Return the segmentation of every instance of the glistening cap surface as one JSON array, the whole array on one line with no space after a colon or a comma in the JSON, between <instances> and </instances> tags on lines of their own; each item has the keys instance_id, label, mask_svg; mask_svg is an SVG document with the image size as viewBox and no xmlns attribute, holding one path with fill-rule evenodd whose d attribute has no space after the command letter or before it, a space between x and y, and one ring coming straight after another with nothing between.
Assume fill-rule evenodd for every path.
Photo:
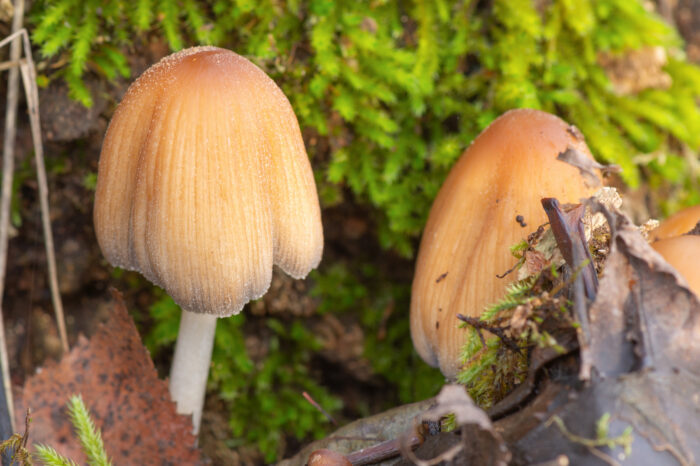
<instances>
[{"instance_id":1,"label":"glistening cap surface","mask_svg":"<svg viewBox=\"0 0 700 466\"><path fill-rule=\"evenodd\" d=\"M270 285L273 263L295 278L303 277L320 262L323 245L320 211L314 180L297 121L288 100L274 82L259 68L234 52L213 47L196 47L168 56L150 68L131 85L115 113L107 131L100 158L94 214L95 229L102 252L112 265L138 271L168 292L183 309L226 316L239 312L245 303L264 294Z\"/></svg>"}]
</instances>

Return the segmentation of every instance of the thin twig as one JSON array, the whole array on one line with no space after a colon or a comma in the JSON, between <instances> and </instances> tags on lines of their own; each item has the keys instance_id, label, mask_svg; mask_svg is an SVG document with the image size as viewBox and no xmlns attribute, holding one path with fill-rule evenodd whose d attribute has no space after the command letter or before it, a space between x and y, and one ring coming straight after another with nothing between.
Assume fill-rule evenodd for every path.
<instances>
[{"instance_id":1,"label":"thin twig","mask_svg":"<svg viewBox=\"0 0 700 466\"><path fill-rule=\"evenodd\" d=\"M19 87L19 69L11 68L8 74L6 112L3 151L2 193L0 199L0 362L2 366L3 385L6 395L7 407L13 432L15 430L13 402L10 381L9 365L2 311L2 297L4 293L10 213L10 203L12 191L14 167L14 155L16 132L16 123ZM10 61L19 61L21 50L21 43L18 32L22 29L24 10L24 0L16 0L12 25L13 34L5 40L11 41L10 50ZM4 45L7 41L1 41L0 47Z\"/></svg>"},{"instance_id":2,"label":"thin twig","mask_svg":"<svg viewBox=\"0 0 700 466\"><path fill-rule=\"evenodd\" d=\"M69 349L63 308L58 283L54 244L50 221L50 216L48 198L48 187L44 161L39 112L39 102L35 68L31 53L31 48L29 38L25 29L21 29L0 42L0 47L15 38L21 36L24 47L25 58L18 60L13 60L5 63L18 63L23 81L27 103L34 149L41 212L49 276L49 282L59 335L63 351L68 353ZM5 259L7 248L7 241L5 241ZM2 280L4 281L4 267Z\"/></svg>"},{"instance_id":3,"label":"thin twig","mask_svg":"<svg viewBox=\"0 0 700 466\"><path fill-rule=\"evenodd\" d=\"M34 149L42 222L47 259L49 282L56 320L63 351L67 353L69 349L63 309L58 283L54 244L50 219L47 178L45 169L39 112L38 90L36 84L36 77L34 64L32 59L28 36L25 31L24 37L26 60L20 67L26 94Z\"/></svg>"},{"instance_id":4,"label":"thin twig","mask_svg":"<svg viewBox=\"0 0 700 466\"><path fill-rule=\"evenodd\" d=\"M17 61L8 61L0 62L0 71L3 71L20 66L25 60L21 59Z\"/></svg>"},{"instance_id":5,"label":"thin twig","mask_svg":"<svg viewBox=\"0 0 700 466\"><path fill-rule=\"evenodd\" d=\"M522 354L522 350L513 339L506 336L505 331L509 329L510 325L499 327L495 325L489 325L478 318L457 314L457 319L466 323L476 329L484 347L487 345L481 331L485 330L497 336L506 347L517 354Z\"/></svg>"}]
</instances>

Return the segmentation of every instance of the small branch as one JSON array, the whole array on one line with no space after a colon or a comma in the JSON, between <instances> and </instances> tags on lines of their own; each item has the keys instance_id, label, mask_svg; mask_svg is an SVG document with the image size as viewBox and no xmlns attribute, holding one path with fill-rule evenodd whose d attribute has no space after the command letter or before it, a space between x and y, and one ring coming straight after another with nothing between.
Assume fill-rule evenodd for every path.
<instances>
[{"instance_id":1,"label":"small branch","mask_svg":"<svg viewBox=\"0 0 700 466\"><path fill-rule=\"evenodd\" d=\"M20 59L20 60L14 61L10 61L0 62L0 71L4 71L21 66L21 65L27 61L24 59Z\"/></svg>"},{"instance_id":2,"label":"small branch","mask_svg":"<svg viewBox=\"0 0 700 466\"><path fill-rule=\"evenodd\" d=\"M514 340L505 335L505 331L509 329L509 325L501 327L495 326L489 326L478 318L471 317L460 314L456 314L458 319L470 325L476 329L483 345L486 346L485 340L481 332L483 330L487 331L498 337L507 348L516 353L522 354L522 349L518 346Z\"/></svg>"},{"instance_id":3,"label":"small branch","mask_svg":"<svg viewBox=\"0 0 700 466\"><path fill-rule=\"evenodd\" d=\"M63 307L58 284L54 244L50 221L48 197L48 187L43 154L43 147L40 124L38 90L36 84L36 74L31 52L31 47L28 35L25 29L20 29L7 38L0 42L0 47L12 40L21 38L24 45L24 59L11 57L11 61L0 64L10 66L10 75L17 73L17 68L10 65L17 63L21 74L26 96L34 149L43 229L47 259L49 282L54 310L56 315L57 326L62 347L64 353L69 350ZM0 277L0 297L3 293L7 250L7 231L9 224L12 178L12 172L14 168L14 141L16 129L14 127L12 136L6 132L6 142L12 138L12 144L11 156L4 160L2 211L0 217L0 236L0 266L2 270ZM16 107L13 118L16 124ZM8 164L12 164L12 170L8 169ZM9 186L7 193L5 186ZM8 106L10 101L8 96Z\"/></svg>"},{"instance_id":4,"label":"small branch","mask_svg":"<svg viewBox=\"0 0 700 466\"><path fill-rule=\"evenodd\" d=\"M575 275L574 282L574 310L581 334L582 340L581 348L587 347L590 340L590 330L585 300L585 296L591 300L595 300L598 285L595 267L586 242L581 219L583 215L583 206L568 215L562 211L557 200L553 198L543 198L541 202L550 222L551 227L559 248L567 263Z\"/></svg>"},{"instance_id":5,"label":"small branch","mask_svg":"<svg viewBox=\"0 0 700 466\"><path fill-rule=\"evenodd\" d=\"M581 271L584 283L586 295L590 300L594 300L597 292L598 282L593 260L587 245L582 220L585 209L583 204L568 212L562 211L558 201L553 198L543 198L541 201L544 209L549 219L551 228L561 253L572 270L578 270L584 260L588 259L589 263Z\"/></svg>"},{"instance_id":6,"label":"small branch","mask_svg":"<svg viewBox=\"0 0 700 466\"><path fill-rule=\"evenodd\" d=\"M9 361L7 354L6 342L2 311L2 297L4 293L4 288L6 271L11 201L14 167L14 156L16 133L16 124L19 88L19 69L10 67L8 75L6 112L3 151L3 164L2 187L0 199L0 362L2 366L3 385L6 395L7 407L13 432L15 430L13 402L10 382ZM11 36L0 42L0 48L10 41L10 62L18 62L21 54L21 41L19 35L21 34L24 11L24 0L17 0L15 4Z\"/></svg>"},{"instance_id":7,"label":"small branch","mask_svg":"<svg viewBox=\"0 0 700 466\"><path fill-rule=\"evenodd\" d=\"M20 67L26 94L33 142L35 153L35 160L43 229L48 268L49 282L56 320L63 351L66 354L69 350L63 307L58 284L55 251L50 219L48 186L45 168L39 111L39 103L35 69L30 50L28 37L25 31L24 37L25 43L25 52L27 56L27 62Z\"/></svg>"}]
</instances>

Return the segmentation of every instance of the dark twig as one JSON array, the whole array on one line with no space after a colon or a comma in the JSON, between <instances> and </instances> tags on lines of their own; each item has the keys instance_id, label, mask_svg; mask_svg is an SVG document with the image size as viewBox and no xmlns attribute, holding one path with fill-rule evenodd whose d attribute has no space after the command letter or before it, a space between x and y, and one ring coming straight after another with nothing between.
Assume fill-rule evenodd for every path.
<instances>
[{"instance_id":1,"label":"dark twig","mask_svg":"<svg viewBox=\"0 0 700 466\"><path fill-rule=\"evenodd\" d=\"M568 212L562 211L558 201L553 198L543 198L541 202L550 221L550 225L558 246L564 258L574 272L582 266L584 260L588 259L589 263L580 271L584 282L586 296L591 300L595 299L598 283L594 263L586 242L582 219L586 206L580 205Z\"/></svg>"},{"instance_id":2,"label":"dark twig","mask_svg":"<svg viewBox=\"0 0 700 466\"><path fill-rule=\"evenodd\" d=\"M496 274L496 278L502 279L514 271L520 266L521 266L524 261L524 257L518 261L514 266L506 271L502 274Z\"/></svg>"},{"instance_id":3,"label":"dark twig","mask_svg":"<svg viewBox=\"0 0 700 466\"><path fill-rule=\"evenodd\" d=\"M509 325L500 327L498 326L491 326L482 321L478 318L471 317L460 314L456 314L458 319L470 325L476 329L483 346L486 346L485 340L482 334L482 329L497 336L507 348L519 354L522 354L522 348L519 347L516 342L505 334L505 331L509 329Z\"/></svg>"},{"instance_id":4,"label":"dark twig","mask_svg":"<svg viewBox=\"0 0 700 466\"><path fill-rule=\"evenodd\" d=\"M587 347L590 340L590 330L584 294L593 301L597 292L597 274L586 242L581 220L583 215L584 206L580 206L570 215L566 215L560 208L558 201L553 198L545 198L541 201L547 215L558 246L567 263L575 275L574 282L574 312L579 325L582 339L581 344L582 351ZM589 264L584 264L587 259Z\"/></svg>"}]
</instances>

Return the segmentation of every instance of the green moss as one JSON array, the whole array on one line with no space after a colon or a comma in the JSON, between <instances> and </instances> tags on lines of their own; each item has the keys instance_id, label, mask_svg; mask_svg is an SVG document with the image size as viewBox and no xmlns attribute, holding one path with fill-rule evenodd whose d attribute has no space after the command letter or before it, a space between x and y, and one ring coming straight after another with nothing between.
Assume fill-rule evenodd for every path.
<instances>
[{"instance_id":1,"label":"green moss","mask_svg":"<svg viewBox=\"0 0 700 466\"><path fill-rule=\"evenodd\" d=\"M327 144L309 144L309 152L315 157L320 189L329 203L341 202L344 185L358 199L374 207L381 244L409 257L413 252L412 239L421 232L430 204L450 166L480 130L503 111L516 107L534 107L556 113L580 127L597 157L624 167L623 177L632 187L640 184L638 153L677 154L679 142L695 150L700 143L700 113L694 102L700 94L700 71L683 58L677 33L638 1L622 0L579 1L553 0L537 7L531 0L495 0L492 4L465 0L416 0L411 2L301 1L293 2L212 0L208 1L140 0L135 2L87 0L34 1L32 38L44 57L64 57L67 64L52 75L66 80L73 96L89 106L93 98L82 81L85 71L111 78L129 75L125 57L137 42L153 35L163 37L173 50L201 42L232 48L260 65L285 89L303 126L329 141L332 150L326 154ZM596 58L601 51L618 54L645 46L663 46L671 58L666 70L674 82L670 89L645 91L633 96L618 96ZM696 184L698 174L686 169L680 183Z\"/></svg>"},{"instance_id":2,"label":"green moss","mask_svg":"<svg viewBox=\"0 0 700 466\"><path fill-rule=\"evenodd\" d=\"M64 65L46 68L41 80L64 79L74 97L89 106L94 98L83 81L87 73L109 80L130 75L127 58L147 40L162 39L174 50L197 44L211 44L233 49L263 68L285 90L304 130L322 202L328 207L347 200L368 206L376 237L382 246L410 258L432 202L451 166L476 135L501 113L515 107L534 107L558 114L581 129L597 158L621 165L625 182L634 187L643 182L669 191L664 210L700 202L698 171L691 168L700 142L700 111L695 103L700 94L700 69L686 61L676 32L642 4L642 0L492 0L332 1L318 0L279 2L272 0L111 0L36 0L30 15L32 39L44 59ZM228 342L217 345L212 372L212 385L228 399L241 396L254 412L232 410L231 425L244 442L254 442L272 459L278 452L281 433L295 431L300 437L321 435L323 417L298 397L299 390L307 390L329 410L339 403L303 369L315 350L314 339L294 322L283 322L295 332L279 332L279 323L269 322L275 345L285 349L280 356L255 364L247 356L240 333L242 317L221 324L216 338ZM410 346L407 310L410 290L408 283L391 283L376 264L358 263L328 264L314 276L322 312L358 312L367 338L365 352L376 372L395 385L400 402L432 395L440 375L420 362ZM673 83L668 90L645 90L635 95L619 96L598 60L601 51L617 55L646 46L661 46L670 58L665 68ZM176 325L164 323L168 305L151 311L155 326L147 337L152 349L172 342ZM242 423L251 415L262 422L247 432ZM281 406L290 406L291 414L272 419ZM386 322L381 319L390 304L395 309ZM296 424L290 420L293 414L304 420Z\"/></svg>"},{"instance_id":3,"label":"green moss","mask_svg":"<svg viewBox=\"0 0 700 466\"><path fill-rule=\"evenodd\" d=\"M270 317L264 322L271 336L262 343L267 345L266 356L257 362L252 361L246 349L244 332L245 316L240 315L225 319L218 319L209 380L209 392L215 392L224 401L230 410L229 423L234 437L228 442L232 448L243 445L254 445L261 451L268 463L280 459L283 452L285 435L292 435L300 439L319 438L327 434L331 427L323 415L302 397L302 393L306 392L327 411L334 412L341 408L341 401L317 382L317 377L310 373L310 359L321 346L313 334L305 327L302 320L294 319L282 321ZM166 348L171 348L176 338L179 325L180 308L165 294L149 308L154 325L145 338L145 342L153 355Z\"/></svg>"}]
</instances>

